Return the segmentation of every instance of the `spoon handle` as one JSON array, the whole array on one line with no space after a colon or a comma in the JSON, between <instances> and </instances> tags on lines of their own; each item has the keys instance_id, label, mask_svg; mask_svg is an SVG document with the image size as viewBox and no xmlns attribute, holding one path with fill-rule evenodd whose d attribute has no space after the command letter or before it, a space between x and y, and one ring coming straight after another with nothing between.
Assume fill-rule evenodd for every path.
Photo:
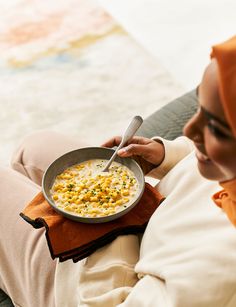
<instances>
[{"instance_id":1,"label":"spoon handle","mask_svg":"<svg viewBox=\"0 0 236 307\"><path fill-rule=\"evenodd\" d=\"M112 156L105 167L103 171L108 171L109 168L111 164L115 158L119 149L123 147L133 136L136 132L143 122L143 119L139 116L135 116L130 123L122 137L121 143L119 145L116 149Z\"/></svg>"},{"instance_id":2,"label":"spoon handle","mask_svg":"<svg viewBox=\"0 0 236 307\"><path fill-rule=\"evenodd\" d=\"M125 143L126 143L131 139L143 122L143 119L139 116L135 116L132 120L131 122L127 128L122 138L122 140L120 144L119 145L120 148L119 149L125 145Z\"/></svg>"}]
</instances>

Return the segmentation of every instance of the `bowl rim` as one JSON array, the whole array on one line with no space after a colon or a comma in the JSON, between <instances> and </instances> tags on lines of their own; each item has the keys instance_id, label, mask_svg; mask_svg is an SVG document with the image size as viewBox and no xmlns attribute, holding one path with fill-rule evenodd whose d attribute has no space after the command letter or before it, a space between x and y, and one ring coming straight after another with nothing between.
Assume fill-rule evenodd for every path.
<instances>
[{"instance_id":1,"label":"bowl rim","mask_svg":"<svg viewBox=\"0 0 236 307\"><path fill-rule=\"evenodd\" d=\"M57 207L54 202L50 198L47 193L45 189L45 183L48 173L53 166L60 160L68 155L70 155L74 152L90 150L105 149L103 150L111 151L111 155L115 150L111 148L95 146L88 146L69 151L63 154L54 160L46 169L43 175L42 180L42 191L44 196L46 200L53 209L60 214L68 218L77 222L88 223L103 223L115 220L126 214L137 205L143 194L145 187L145 178L142 170L139 164L133 159L129 157L126 158L118 157L120 160L124 160L129 161L135 165L139 171L141 176L141 180L139 180L139 191L136 195L132 203L126 208L116 213L107 216L99 217L83 217L76 214L72 212L71 213ZM81 163L89 160L84 160L77 163ZM114 161L118 162L118 163L122 164L115 159ZM70 166L68 166L63 169L64 170ZM77 164L72 164L72 166ZM129 168L126 164L125 166Z\"/></svg>"}]
</instances>

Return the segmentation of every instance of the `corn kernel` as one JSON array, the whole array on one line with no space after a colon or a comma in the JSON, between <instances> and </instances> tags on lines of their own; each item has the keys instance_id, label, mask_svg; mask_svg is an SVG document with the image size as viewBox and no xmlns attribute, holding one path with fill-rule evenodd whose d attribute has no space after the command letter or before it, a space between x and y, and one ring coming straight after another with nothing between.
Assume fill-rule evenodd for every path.
<instances>
[{"instance_id":1,"label":"corn kernel","mask_svg":"<svg viewBox=\"0 0 236 307\"><path fill-rule=\"evenodd\" d=\"M93 217L100 216L106 216L115 213L123 204L128 202L136 193L137 187L135 178L132 175L127 169L122 166L112 165L109 173L105 174L99 174L92 178L92 167L96 162L91 160L81 164L70 167L61 174L56 177L55 183L51 190L52 198L57 201L57 205L65 210L76 213L81 216Z\"/></svg>"}]
</instances>

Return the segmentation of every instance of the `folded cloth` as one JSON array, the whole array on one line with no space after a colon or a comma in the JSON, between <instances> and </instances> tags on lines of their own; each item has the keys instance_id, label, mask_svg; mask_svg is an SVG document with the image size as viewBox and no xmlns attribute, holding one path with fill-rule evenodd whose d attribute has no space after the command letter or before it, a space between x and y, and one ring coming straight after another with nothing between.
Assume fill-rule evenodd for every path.
<instances>
[{"instance_id":1,"label":"folded cloth","mask_svg":"<svg viewBox=\"0 0 236 307\"><path fill-rule=\"evenodd\" d=\"M88 256L98 249L104 246L112 241L120 235L143 233L150 218L161 202L164 199L157 190L153 188L150 184L146 183L144 192L142 197L138 204L126 214L118 219L109 222L96 224L89 224L73 221L57 213L48 203L41 192L32 200L20 214L21 217L35 228L45 227L46 231L46 238L52 259L59 258L60 261L71 259L76 262Z\"/></svg>"}]
</instances>

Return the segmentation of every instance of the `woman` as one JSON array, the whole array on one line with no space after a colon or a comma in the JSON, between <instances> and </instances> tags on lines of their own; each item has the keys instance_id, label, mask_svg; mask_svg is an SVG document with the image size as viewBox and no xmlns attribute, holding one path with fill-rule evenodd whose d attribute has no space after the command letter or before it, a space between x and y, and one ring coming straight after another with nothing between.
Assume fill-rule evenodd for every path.
<instances>
[{"instance_id":1,"label":"woman","mask_svg":"<svg viewBox=\"0 0 236 307\"><path fill-rule=\"evenodd\" d=\"M40 187L27 178L14 171L7 170L1 171L0 202L2 207L7 204L5 223L1 223L1 250L0 285L13 299L16 306L110 306L153 306L205 307L236 306L236 234L235 230L236 194L236 110L235 106L236 96L235 84L236 74L236 36L232 39L213 48L213 60L206 70L199 88L199 109L186 126L184 132L188 138L182 136L171 142L160 138L150 139L135 137L128 146L119 152L120 156L136 156L145 169L151 170L150 175L160 179L157 188L166 198L150 219L145 232L140 242L138 237L133 235L119 237L110 244L100 249L86 259L75 264L70 261L56 264L50 260L42 230L33 230L16 215L29 200L39 191ZM44 169L56 156L79 146L74 142L54 134L40 133L35 143L36 135L29 137L14 156L13 163L14 168L39 184ZM53 150L49 151L44 159L38 150L45 144L51 144ZM115 137L103 145L110 147L119 143L121 138ZM219 193L220 188L218 182L226 189ZM217 207L212 200L213 194Z\"/></svg>"}]
</instances>

